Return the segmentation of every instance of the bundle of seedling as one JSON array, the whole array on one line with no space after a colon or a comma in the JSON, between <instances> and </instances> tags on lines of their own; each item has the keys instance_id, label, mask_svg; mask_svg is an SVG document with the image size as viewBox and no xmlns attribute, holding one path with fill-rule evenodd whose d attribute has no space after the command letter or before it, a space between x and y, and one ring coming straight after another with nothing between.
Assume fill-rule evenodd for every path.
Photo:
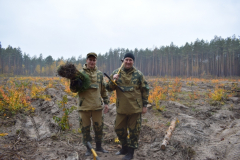
<instances>
[{"instance_id":1,"label":"bundle of seedling","mask_svg":"<svg viewBox=\"0 0 240 160\"><path fill-rule=\"evenodd\" d=\"M76 92L82 92L89 88L90 84L90 79L88 75L82 72L78 71L74 64L70 63L66 63L66 64L60 66L57 71L57 74L60 76L71 80L71 84L75 86L76 86Z\"/></svg>"}]
</instances>

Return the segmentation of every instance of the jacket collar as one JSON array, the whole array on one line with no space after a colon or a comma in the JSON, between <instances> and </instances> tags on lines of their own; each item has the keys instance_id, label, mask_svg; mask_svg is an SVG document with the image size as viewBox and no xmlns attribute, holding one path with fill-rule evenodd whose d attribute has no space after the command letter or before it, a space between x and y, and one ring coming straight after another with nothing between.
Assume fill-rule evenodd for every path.
<instances>
[{"instance_id":1,"label":"jacket collar","mask_svg":"<svg viewBox=\"0 0 240 160\"><path fill-rule=\"evenodd\" d=\"M96 71L98 69L96 65L93 69L91 69L87 68L87 64L84 64L83 66L83 70L88 71Z\"/></svg>"},{"instance_id":2,"label":"jacket collar","mask_svg":"<svg viewBox=\"0 0 240 160\"><path fill-rule=\"evenodd\" d=\"M132 74L136 69L137 68L133 67L127 70L124 68L121 69L121 72L123 72L127 74Z\"/></svg>"}]
</instances>

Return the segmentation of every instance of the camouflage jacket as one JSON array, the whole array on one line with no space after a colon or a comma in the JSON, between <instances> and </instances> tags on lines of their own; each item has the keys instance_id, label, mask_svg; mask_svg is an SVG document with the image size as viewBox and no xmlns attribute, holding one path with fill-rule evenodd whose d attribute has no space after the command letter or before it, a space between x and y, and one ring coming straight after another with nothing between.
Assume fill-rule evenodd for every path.
<instances>
[{"instance_id":1,"label":"camouflage jacket","mask_svg":"<svg viewBox=\"0 0 240 160\"><path fill-rule=\"evenodd\" d=\"M82 72L88 75L89 76L91 81L90 88L83 92L79 92L78 95L78 105L77 109L81 111L94 110L99 110L103 108L103 103L106 104L110 103L109 102L109 100L106 88L105 87L105 83L104 81L102 72L98 70L97 66L96 65L94 69L89 69L85 66L87 65L85 64L83 65L83 69L79 71ZM70 88L72 92L75 92L77 87L78 86L70 85Z\"/></svg>"},{"instance_id":2,"label":"camouflage jacket","mask_svg":"<svg viewBox=\"0 0 240 160\"><path fill-rule=\"evenodd\" d=\"M117 97L116 104L117 109L117 113L122 114L126 114L141 113L143 105L145 107L148 103L149 88L147 83L142 73L138 70L133 67L133 68L126 72L122 68L119 74L119 79L115 82L125 91L123 92L110 81L108 83L105 88L110 91L116 90ZM117 73L119 69L117 69L109 76L113 79L113 75Z\"/></svg>"}]
</instances>

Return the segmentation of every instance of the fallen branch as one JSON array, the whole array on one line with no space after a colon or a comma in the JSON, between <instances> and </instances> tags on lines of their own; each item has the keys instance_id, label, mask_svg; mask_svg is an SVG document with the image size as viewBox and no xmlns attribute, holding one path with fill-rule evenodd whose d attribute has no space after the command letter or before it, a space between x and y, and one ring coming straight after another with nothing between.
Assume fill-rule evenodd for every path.
<instances>
[{"instance_id":1,"label":"fallen branch","mask_svg":"<svg viewBox=\"0 0 240 160\"><path fill-rule=\"evenodd\" d=\"M68 141L68 145L74 148L74 146L72 146L69 142L69 138Z\"/></svg>"},{"instance_id":2,"label":"fallen branch","mask_svg":"<svg viewBox=\"0 0 240 160\"><path fill-rule=\"evenodd\" d=\"M19 134L18 133L18 138L14 145L13 145L11 149L14 149L15 145L20 142L21 138L20 139L21 132L21 130Z\"/></svg>"},{"instance_id":3,"label":"fallen branch","mask_svg":"<svg viewBox=\"0 0 240 160\"><path fill-rule=\"evenodd\" d=\"M171 123L167 131L166 132L165 136L161 145L161 149L164 150L166 149L166 147L169 143L170 139L172 135L172 133L174 130L176 126L177 120L177 118L174 118L171 122Z\"/></svg>"}]
</instances>

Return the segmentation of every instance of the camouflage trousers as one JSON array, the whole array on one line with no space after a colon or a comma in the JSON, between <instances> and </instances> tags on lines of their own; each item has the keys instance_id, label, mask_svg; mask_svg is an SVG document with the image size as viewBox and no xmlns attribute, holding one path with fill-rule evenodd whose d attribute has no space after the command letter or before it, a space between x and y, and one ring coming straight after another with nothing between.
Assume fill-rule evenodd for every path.
<instances>
[{"instance_id":1,"label":"camouflage trousers","mask_svg":"<svg viewBox=\"0 0 240 160\"><path fill-rule=\"evenodd\" d=\"M138 142L141 126L141 121L142 121L141 117L141 113L137 113L129 115L121 114L119 114L117 113L115 124L115 131L117 135L119 140L123 146L126 146L137 149L138 147ZM129 134L129 139L128 137Z\"/></svg>"},{"instance_id":2,"label":"camouflage trousers","mask_svg":"<svg viewBox=\"0 0 240 160\"><path fill-rule=\"evenodd\" d=\"M82 132L83 138L83 143L86 147L86 143L92 141L92 138L90 134L91 122L92 120L93 124L93 129L95 133L95 142L102 142L103 132L103 121L104 117L102 113L102 110L95 110L97 111L91 110L93 111L79 111L79 118L80 128Z\"/></svg>"}]
</instances>

